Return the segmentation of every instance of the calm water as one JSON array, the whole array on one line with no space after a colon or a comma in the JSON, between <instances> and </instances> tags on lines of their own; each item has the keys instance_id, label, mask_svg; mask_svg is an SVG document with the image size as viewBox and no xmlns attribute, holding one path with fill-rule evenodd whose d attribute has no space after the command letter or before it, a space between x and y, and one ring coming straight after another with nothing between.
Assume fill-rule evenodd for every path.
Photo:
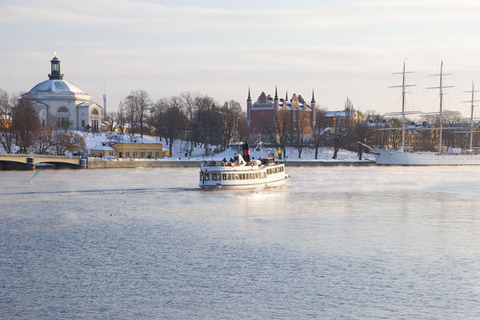
<instances>
[{"instance_id":1,"label":"calm water","mask_svg":"<svg viewBox=\"0 0 480 320\"><path fill-rule=\"evenodd\" d=\"M290 188L251 192L200 191L197 187L198 169L42 170L32 184L33 171L0 172L0 319L479 319L480 312L480 167L424 168L369 168L288 168L292 176Z\"/></svg>"}]
</instances>

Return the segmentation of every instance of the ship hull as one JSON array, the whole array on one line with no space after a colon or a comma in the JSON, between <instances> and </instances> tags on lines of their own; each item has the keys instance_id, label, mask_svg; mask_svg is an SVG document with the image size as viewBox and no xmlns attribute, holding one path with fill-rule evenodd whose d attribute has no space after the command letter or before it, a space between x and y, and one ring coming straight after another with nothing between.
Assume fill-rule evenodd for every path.
<instances>
[{"instance_id":1,"label":"ship hull","mask_svg":"<svg viewBox=\"0 0 480 320\"><path fill-rule=\"evenodd\" d=\"M376 164L381 165L390 165L413 166L459 166L480 165L480 154L440 154L432 152L404 152L381 149L373 149L373 153L377 154Z\"/></svg>"}]
</instances>

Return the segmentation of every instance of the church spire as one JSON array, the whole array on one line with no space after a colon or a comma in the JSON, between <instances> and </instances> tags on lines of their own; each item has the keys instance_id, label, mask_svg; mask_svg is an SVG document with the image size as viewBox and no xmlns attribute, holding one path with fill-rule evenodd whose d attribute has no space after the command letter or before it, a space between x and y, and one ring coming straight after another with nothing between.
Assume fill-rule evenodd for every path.
<instances>
[{"instance_id":1,"label":"church spire","mask_svg":"<svg viewBox=\"0 0 480 320\"><path fill-rule=\"evenodd\" d=\"M275 95L274 100L278 100L277 87L276 85L275 91Z\"/></svg>"},{"instance_id":2,"label":"church spire","mask_svg":"<svg viewBox=\"0 0 480 320\"><path fill-rule=\"evenodd\" d=\"M57 57L55 51L54 56L50 62L51 62L51 74L48 75L50 80L62 80L63 78L63 74L61 74L60 69L60 61Z\"/></svg>"},{"instance_id":3,"label":"church spire","mask_svg":"<svg viewBox=\"0 0 480 320\"><path fill-rule=\"evenodd\" d=\"M248 89L248 96L247 101L251 101L250 86Z\"/></svg>"},{"instance_id":4,"label":"church spire","mask_svg":"<svg viewBox=\"0 0 480 320\"><path fill-rule=\"evenodd\" d=\"M314 91L314 89L312 89L312 102L315 102Z\"/></svg>"}]
</instances>

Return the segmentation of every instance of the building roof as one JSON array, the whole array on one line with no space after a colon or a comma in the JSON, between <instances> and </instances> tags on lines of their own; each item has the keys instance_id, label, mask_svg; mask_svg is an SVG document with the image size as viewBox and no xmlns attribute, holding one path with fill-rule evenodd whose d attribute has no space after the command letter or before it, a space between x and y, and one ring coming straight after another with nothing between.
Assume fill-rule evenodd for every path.
<instances>
[{"instance_id":1,"label":"building roof","mask_svg":"<svg viewBox=\"0 0 480 320\"><path fill-rule=\"evenodd\" d=\"M77 105L77 107L90 107L92 105L96 105L96 103L94 102L84 102L82 103Z\"/></svg>"},{"instance_id":2,"label":"building roof","mask_svg":"<svg viewBox=\"0 0 480 320\"><path fill-rule=\"evenodd\" d=\"M87 94L84 91L75 85L65 80L53 79L55 80L46 80L39 83L30 90L29 93L68 93Z\"/></svg>"},{"instance_id":3,"label":"building roof","mask_svg":"<svg viewBox=\"0 0 480 320\"><path fill-rule=\"evenodd\" d=\"M347 116L347 113L345 110L340 110L342 111L325 111L324 113L324 117L346 117L350 115L352 115L356 113L358 111L354 110L351 110Z\"/></svg>"}]
</instances>

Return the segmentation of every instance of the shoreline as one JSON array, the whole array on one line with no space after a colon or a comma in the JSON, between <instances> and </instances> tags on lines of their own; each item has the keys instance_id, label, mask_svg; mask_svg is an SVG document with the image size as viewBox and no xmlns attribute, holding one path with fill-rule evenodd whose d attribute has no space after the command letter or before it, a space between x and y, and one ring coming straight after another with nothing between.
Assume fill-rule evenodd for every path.
<instances>
[{"instance_id":1,"label":"shoreline","mask_svg":"<svg viewBox=\"0 0 480 320\"><path fill-rule=\"evenodd\" d=\"M87 161L80 162L83 166L70 164L54 164L46 162L30 163L14 162L6 161L0 162L0 171L19 170L24 170L47 169L51 170L62 169L92 169L137 168L168 168L195 167L199 168L205 161L209 161L210 159L201 160L197 159L183 159L173 160L169 159L161 160L104 160L100 158L89 157ZM349 166L353 167L360 166L373 166L377 163L373 160L335 160L287 160L285 163L287 167L330 167Z\"/></svg>"},{"instance_id":2,"label":"shoreline","mask_svg":"<svg viewBox=\"0 0 480 320\"><path fill-rule=\"evenodd\" d=\"M111 160L105 161L98 158L88 158L88 169L97 169L120 168L129 168L152 167L200 167L204 160L161 160L155 161L141 160L125 161ZM287 160L284 164L288 167L315 166L369 166L376 165L375 161L371 160L354 161L344 160Z\"/></svg>"}]
</instances>

